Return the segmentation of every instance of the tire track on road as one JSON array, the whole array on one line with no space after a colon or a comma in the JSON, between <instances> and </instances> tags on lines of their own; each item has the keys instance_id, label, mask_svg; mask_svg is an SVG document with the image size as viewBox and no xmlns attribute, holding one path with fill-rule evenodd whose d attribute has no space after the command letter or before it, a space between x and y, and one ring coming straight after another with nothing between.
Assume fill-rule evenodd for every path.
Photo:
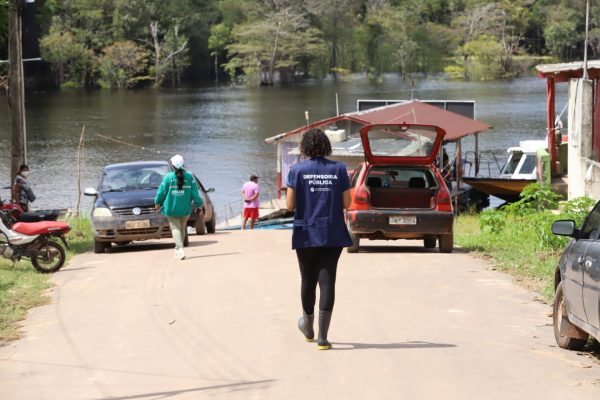
<instances>
[{"instance_id":1,"label":"tire track on road","mask_svg":"<svg viewBox=\"0 0 600 400\"><path fill-rule=\"evenodd\" d=\"M256 373L254 369L232 352L223 343L210 333L209 329L195 321L194 316L179 302L171 284L173 275L179 269L173 268L172 264L168 265L162 264L157 274L158 278L154 283L154 291L164 305L161 318L166 322L175 316L180 316L170 328L170 333L177 336L189 353L185 353L187 358L194 354L204 364L208 365L218 378L227 382L262 382L263 378ZM264 398L264 389L269 387L270 379L263 384L251 385L245 388L243 398ZM160 285L161 281L164 286L161 291ZM203 347L201 343L209 344Z\"/></svg>"},{"instance_id":2,"label":"tire track on road","mask_svg":"<svg viewBox=\"0 0 600 400\"><path fill-rule=\"evenodd\" d=\"M220 370L219 366L210 360L202 357L193 357L188 348L197 348L195 340L191 340L187 334L182 333L180 328L183 324L182 318L178 321L174 316L178 314L169 303L169 300L164 295L169 285L167 274L168 270L173 268L172 263L163 258L158 265L150 265L149 272L144 287L144 299L147 307L163 337L163 341L165 345L172 349L173 353L185 363L197 378L210 381L229 381L227 374ZM169 324L174 319L175 323Z\"/></svg>"}]
</instances>

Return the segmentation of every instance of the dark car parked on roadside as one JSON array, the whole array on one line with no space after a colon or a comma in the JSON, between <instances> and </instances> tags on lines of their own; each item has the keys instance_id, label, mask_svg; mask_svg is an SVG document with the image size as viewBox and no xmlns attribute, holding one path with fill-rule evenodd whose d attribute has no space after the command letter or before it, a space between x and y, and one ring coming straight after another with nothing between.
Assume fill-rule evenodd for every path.
<instances>
[{"instance_id":1,"label":"dark car parked on roadside","mask_svg":"<svg viewBox=\"0 0 600 400\"><path fill-rule=\"evenodd\" d=\"M448 253L453 251L453 209L450 194L442 176L436 165L436 160L445 132L440 127L412 124L385 124L362 127L360 134L366 160L358 165L351 177L351 204L346 214L348 227L354 244L348 248L348 252L358 252L361 239L380 240L413 239L423 240L424 248L435 248L438 241L440 252Z\"/></svg>"},{"instance_id":2,"label":"dark car parked on roadside","mask_svg":"<svg viewBox=\"0 0 600 400\"><path fill-rule=\"evenodd\" d=\"M97 189L89 188L85 190L84 195L96 197L92 210L92 220L94 240L94 253L101 253L111 247L112 243L119 245L126 245L133 241L166 238L171 237L171 232L167 219L159 212L154 209L154 198L163 178L173 167L166 161L144 161L109 165L104 168L101 180ZM196 234L215 233L216 217L211 199L207 194L215 189L205 189L199 179L194 175L202 198L204 202L203 208L200 212L196 212L196 206L192 203L192 212L187 225L196 228ZM187 231L183 245L187 246L188 240Z\"/></svg>"},{"instance_id":3,"label":"dark car parked on roadside","mask_svg":"<svg viewBox=\"0 0 600 400\"><path fill-rule=\"evenodd\" d=\"M573 220L558 220L552 226L552 232L557 235L568 236L572 238L562 255L555 274L555 297L553 307L553 321L555 338L559 347L567 349L581 349L586 343L590 335L600 341L600 201L589 214L579 230Z\"/></svg>"}]
</instances>

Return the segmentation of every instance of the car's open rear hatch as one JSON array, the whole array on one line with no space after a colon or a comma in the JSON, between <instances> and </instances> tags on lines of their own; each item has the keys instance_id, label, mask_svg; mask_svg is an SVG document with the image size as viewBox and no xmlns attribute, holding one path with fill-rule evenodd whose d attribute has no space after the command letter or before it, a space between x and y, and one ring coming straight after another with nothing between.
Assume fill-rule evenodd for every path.
<instances>
[{"instance_id":1,"label":"car's open rear hatch","mask_svg":"<svg viewBox=\"0 0 600 400\"><path fill-rule=\"evenodd\" d=\"M432 165L439 151L445 132L442 128L436 126L412 124L380 124L378 125L367 125L361 129L360 134L366 158L373 165L412 165L419 166Z\"/></svg>"}]
</instances>

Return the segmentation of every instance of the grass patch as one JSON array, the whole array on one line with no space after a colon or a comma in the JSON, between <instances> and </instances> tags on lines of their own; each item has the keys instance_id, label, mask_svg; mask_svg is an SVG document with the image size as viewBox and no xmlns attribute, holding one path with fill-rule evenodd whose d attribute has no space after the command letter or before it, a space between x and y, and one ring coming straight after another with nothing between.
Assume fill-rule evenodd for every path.
<instances>
[{"instance_id":1,"label":"grass patch","mask_svg":"<svg viewBox=\"0 0 600 400\"><path fill-rule=\"evenodd\" d=\"M52 286L48 275L37 272L29 261L22 260L16 263L4 258L0 258L0 346L19 337L18 322L25 318L28 309L48 303L49 299L42 292ZM74 255L90 250L93 242L91 222L89 218L73 217L68 219L72 229L66 237L70 248L67 252L67 264Z\"/></svg>"},{"instance_id":2,"label":"grass patch","mask_svg":"<svg viewBox=\"0 0 600 400\"><path fill-rule=\"evenodd\" d=\"M554 274L561 252L553 249L541 249L539 237L535 229L531 229L527 222L510 219L505 230L497 233L483 232L480 227L481 221L479 216L460 216L456 219L455 232L455 239L458 245L483 256L490 257L495 268L513 275L515 279L529 289L538 292L548 301L552 298L554 291Z\"/></svg>"},{"instance_id":3,"label":"grass patch","mask_svg":"<svg viewBox=\"0 0 600 400\"><path fill-rule=\"evenodd\" d=\"M556 267L569 238L554 235L551 231L552 222L561 219L572 219L579 227L596 201L586 198L580 198L559 204L559 196L536 183L525 188L518 202L508 205L500 210L487 210L478 215L462 215L455 219L455 241L460 246L493 259L494 265L497 269L510 273L525 286L540 293L548 302L554 296L554 279Z\"/></svg>"}]
</instances>

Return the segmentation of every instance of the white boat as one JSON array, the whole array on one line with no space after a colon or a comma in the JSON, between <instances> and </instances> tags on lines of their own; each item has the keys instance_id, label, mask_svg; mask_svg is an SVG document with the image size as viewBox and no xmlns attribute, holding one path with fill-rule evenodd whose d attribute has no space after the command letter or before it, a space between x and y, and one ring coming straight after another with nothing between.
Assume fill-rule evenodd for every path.
<instances>
[{"instance_id":1,"label":"white boat","mask_svg":"<svg viewBox=\"0 0 600 400\"><path fill-rule=\"evenodd\" d=\"M547 141L543 140L529 140L519 142L519 146L507 149L509 156L507 161L501 170L498 178L492 178L464 177L463 181L469 185L483 192L502 199L509 202L517 201L524 187L537 181L537 154L538 150L547 148Z\"/></svg>"}]
</instances>

